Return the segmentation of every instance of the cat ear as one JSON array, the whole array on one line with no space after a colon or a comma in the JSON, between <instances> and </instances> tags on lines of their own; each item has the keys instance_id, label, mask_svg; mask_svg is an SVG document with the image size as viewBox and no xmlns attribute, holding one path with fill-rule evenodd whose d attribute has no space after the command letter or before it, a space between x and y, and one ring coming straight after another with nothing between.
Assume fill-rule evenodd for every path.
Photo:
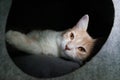
<instances>
[{"instance_id":1,"label":"cat ear","mask_svg":"<svg viewBox=\"0 0 120 80\"><path fill-rule=\"evenodd\" d=\"M85 15L80 19L76 25L76 27L82 28L86 30L87 30L89 20L89 16L87 14Z\"/></svg>"}]
</instances>

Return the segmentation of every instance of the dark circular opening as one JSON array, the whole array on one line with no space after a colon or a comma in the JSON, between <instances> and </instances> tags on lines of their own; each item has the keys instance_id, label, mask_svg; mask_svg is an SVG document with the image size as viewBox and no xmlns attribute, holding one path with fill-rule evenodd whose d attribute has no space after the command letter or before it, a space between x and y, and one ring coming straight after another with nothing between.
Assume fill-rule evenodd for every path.
<instances>
[{"instance_id":1,"label":"dark circular opening","mask_svg":"<svg viewBox=\"0 0 120 80\"><path fill-rule=\"evenodd\" d=\"M104 40L102 40L102 44L96 46L98 47L96 51L94 52L96 53L98 52L108 37L112 27L114 18L114 9L113 5L112 0L13 0L11 9L10 10L6 27L6 31L11 30L9 29L19 31L25 33L32 31L30 30L43 29L50 29L59 31L60 30L64 30L69 28L75 25L78 20L85 14L89 14L90 19L89 24L88 32L93 38L97 38L104 37ZM62 59L58 58L54 58L49 56L40 55L42 56L30 55L25 53L17 50L9 45L8 43L7 46L8 52L11 57L17 66L24 72L36 77L44 78L61 76L65 74L69 73L79 68L80 66L79 64L75 62Z\"/></svg>"}]
</instances>

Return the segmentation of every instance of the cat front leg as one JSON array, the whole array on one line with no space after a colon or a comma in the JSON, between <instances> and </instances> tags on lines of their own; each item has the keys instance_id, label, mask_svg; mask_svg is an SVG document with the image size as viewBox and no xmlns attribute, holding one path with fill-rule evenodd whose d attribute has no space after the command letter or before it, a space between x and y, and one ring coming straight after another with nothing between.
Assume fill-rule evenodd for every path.
<instances>
[{"instance_id":1,"label":"cat front leg","mask_svg":"<svg viewBox=\"0 0 120 80\"><path fill-rule=\"evenodd\" d=\"M28 53L36 54L40 54L42 51L37 43L37 41L34 41L36 40L30 38L24 34L17 31L13 31L11 30L7 32L6 35L6 41L13 46L18 49Z\"/></svg>"},{"instance_id":2,"label":"cat front leg","mask_svg":"<svg viewBox=\"0 0 120 80\"><path fill-rule=\"evenodd\" d=\"M23 41L24 39L23 34L19 32L10 30L10 32L9 30L6 34L6 40L9 44L13 45L17 44L16 45Z\"/></svg>"}]
</instances>

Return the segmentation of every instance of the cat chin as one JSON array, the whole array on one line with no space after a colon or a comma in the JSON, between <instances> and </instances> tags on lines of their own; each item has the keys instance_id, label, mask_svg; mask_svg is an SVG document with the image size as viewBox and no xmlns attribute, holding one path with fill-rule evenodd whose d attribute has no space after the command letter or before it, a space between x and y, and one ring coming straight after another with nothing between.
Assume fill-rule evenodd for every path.
<instances>
[{"instance_id":1,"label":"cat chin","mask_svg":"<svg viewBox=\"0 0 120 80\"><path fill-rule=\"evenodd\" d=\"M71 59L69 60L74 60L75 58L75 57L72 53L72 52L68 50L64 50L64 54L67 56L65 57Z\"/></svg>"},{"instance_id":2,"label":"cat chin","mask_svg":"<svg viewBox=\"0 0 120 80\"><path fill-rule=\"evenodd\" d=\"M67 58L68 59L76 62L82 64L83 60L79 58L75 55L71 54L73 53L67 50L65 51L64 52L64 58Z\"/></svg>"},{"instance_id":3,"label":"cat chin","mask_svg":"<svg viewBox=\"0 0 120 80\"><path fill-rule=\"evenodd\" d=\"M61 57L63 57L67 59L72 59L68 52L64 49L63 48L61 55Z\"/></svg>"},{"instance_id":4,"label":"cat chin","mask_svg":"<svg viewBox=\"0 0 120 80\"><path fill-rule=\"evenodd\" d=\"M63 54L65 56L61 56L64 58L77 63L80 65L84 64L83 63L83 60L76 57L74 57L70 55L69 54L69 53L65 51Z\"/></svg>"}]
</instances>

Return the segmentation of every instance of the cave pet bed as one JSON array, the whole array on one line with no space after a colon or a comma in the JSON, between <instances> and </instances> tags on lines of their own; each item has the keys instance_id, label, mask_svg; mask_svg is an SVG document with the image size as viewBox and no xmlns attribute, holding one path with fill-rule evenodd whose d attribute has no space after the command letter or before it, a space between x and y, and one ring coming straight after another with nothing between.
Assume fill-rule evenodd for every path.
<instances>
[{"instance_id":1,"label":"cave pet bed","mask_svg":"<svg viewBox=\"0 0 120 80\"><path fill-rule=\"evenodd\" d=\"M63 76L54 78L42 79L33 77L21 71L14 63L11 59L7 52L5 44L5 30L6 22L7 18L11 3L11 0L0 0L0 80L119 80L120 78L120 32L120 10L119 6L120 4L120 0L113 0L113 2L115 10L115 16L113 26L110 34L107 40L101 49L97 54L95 57L82 67L73 72Z\"/></svg>"}]
</instances>

